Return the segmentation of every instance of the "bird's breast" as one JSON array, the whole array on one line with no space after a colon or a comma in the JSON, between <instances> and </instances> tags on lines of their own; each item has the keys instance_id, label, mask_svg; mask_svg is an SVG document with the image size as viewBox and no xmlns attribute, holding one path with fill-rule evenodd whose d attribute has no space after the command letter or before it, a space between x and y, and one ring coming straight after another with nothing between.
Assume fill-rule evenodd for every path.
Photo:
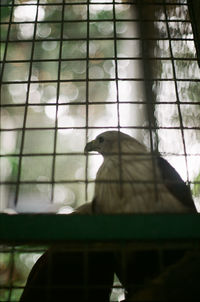
<instances>
[{"instance_id":1,"label":"bird's breast","mask_svg":"<svg viewBox=\"0 0 200 302\"><path fill-rule=\"evenodd\" d=\"M139 158L133 157L121 157L121 159L114 157L105 159L97 174L95 186L95 192L96 208L98 213L136 213L173 212L181 212L182 210L178 201L170 193L164 184L160 183L161 177L158 168L153 166L152 158L150 156L143 159Z\"/></svg>"}]
</instances>

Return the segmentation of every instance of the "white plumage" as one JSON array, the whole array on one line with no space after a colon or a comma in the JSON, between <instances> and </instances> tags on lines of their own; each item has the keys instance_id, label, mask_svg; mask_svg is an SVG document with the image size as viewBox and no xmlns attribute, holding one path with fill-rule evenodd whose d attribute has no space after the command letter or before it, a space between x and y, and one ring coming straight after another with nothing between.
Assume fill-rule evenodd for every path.
<instances>
[{"instance_id":1,"label":"white plumage","mask_svg":"<svg viewBox=\"0 0 200 302\"><path fill-rule=\"evenodd\" d=\"M97 138L93 141L88 143L85 148L85 152L92 151L96 151L102 154L104 158L103 164L102 164L97 173L95 184L94 211L98 213L159 213L166 212L170 213L181 212L186 212L190 209L186 206L172 194L164 183L162 177L161 172L154 157L149 153L146 147L130 136L120 132L114 131L107 131L97 136Z\"/></svg>"}]
</instances>

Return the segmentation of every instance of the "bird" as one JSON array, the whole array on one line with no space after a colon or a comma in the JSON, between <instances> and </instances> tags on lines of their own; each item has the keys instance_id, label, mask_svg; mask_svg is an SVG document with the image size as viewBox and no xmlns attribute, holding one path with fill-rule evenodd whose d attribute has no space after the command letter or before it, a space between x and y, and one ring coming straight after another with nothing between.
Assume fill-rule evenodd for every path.
<instances>
[{"instance_id":1,"label":"bird","mask_svg":"<svg viewBox=\"0 0 200 302\"><path fill-rule=\"evenodd\" d=\"M95 181L95 191L92 206L93 212L97 214L116 214L139 213L195 213L196 211L189 185L186 184L175 169L170 164L170 163L159 155L154 154L148 150L146 146L127 134L120 131L107 131L100 134L93 140L87 143L84 150L85 154L92 151L96 151L103 156L103 162L97 173Z\"/></svg>"},{"instance_id":2,"label":"bird","mask_svg":"<svg viewBox=\"0 0 200 302\"><path fill-rule=\"evenodd\" d=\"M92 151L96 151L103 156L103 162L96 175L94 197L90 205L90 211L94 214L108 214L169 213L196 213L196 209L192 197L190 189L170 163L158 154L152 153L148 150L146 146L138 141L134 138L120 131L107 131L98 135L94 140L87 143L84 150L86 154ZM116 253L114 263L115 272L119 279L125 289L125 293L126 301L131 301L138 288L148 280L159 275L160 271L160 256L157 250L127 250L120 253ZM166 250L163 254L163 260L166 267L175 263L184 256L186 250Z\"/></svg>"},{"instance_id":3,"label":"bird","mask_svg":"<svg viewBox=\"0 0 200 302\"><path fill-rule=\"evenodd\" d=\"M22 294L20 298L20 302L30 302L41 301L45 302L64 301L76 302L79 301L91 302L96 301L102 301L109 302L114 276L114 259L112 251L98 251L92 250L92 244L87 244L88 251L84 249L85 245L69 243L61 246L52 246L40 257L34 265L29 275Z\"/></svg>"}]
</instances>

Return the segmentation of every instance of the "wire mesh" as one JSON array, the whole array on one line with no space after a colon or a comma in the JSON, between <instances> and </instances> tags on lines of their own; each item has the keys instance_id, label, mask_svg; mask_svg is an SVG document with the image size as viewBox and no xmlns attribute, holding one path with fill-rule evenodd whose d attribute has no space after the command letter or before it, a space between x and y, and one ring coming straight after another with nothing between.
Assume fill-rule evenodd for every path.
<instances>
[{"instance_id":1,"label":"wire mesh","mask_svg":"<svg viewBox=\"0 0 200 302\"><path fill-rule=\"evenodd\" d=\"M194 269L199 270L199 239L196 241L185 241L184 243L180 241L153 241L113 242L81 242L57 243L49 248L35 244L29 244L29 246L18 246L14 248L9 246L1 250L2 259L10 264L1 276L5 283L1 285L1 295L2 301L18 301L23 292L22 301L35 301L35 299L41 299L44 301L55 301L55 299L75 301L109 301L110 290L112 289L111 301L122 301L126 294L127 301L136 301L137 295L143 294L148 286L158 293L152 297L148 294L148 301L152 301L157 297L163 299L162 294L168 295L173 302L174 295L174 291L181 288L181 297L188 297L188 291L191 295L191 285L185 286L188 282L188 275L196 286L199 282L199 278ZM182 273L185 269L185 274L182 274L177 285L177 280L172 278L173 286L171 283L171 273L177 274L180 265ZM193 291L193 298L198 301L199 295L198 291ZM120 282L115 277L113 285L113 272L117 272ZM167 276L167 283L163 282L163 276ZM31 273L28 275L30 268L32 268ZM23 262L19 268L19 262ZM124 287L127 290L125 295ZM186 281L184 275L187 274ZM28 281L24 280L27 276ZM9 280L6 284L6 279Z\"/></svg>"},{"instance_id":2,"label":"wire mesh","mask_svg":"<svg viewBox=\"0 0 200 302\"><path fill-rule=\"evenodd\" d=\"M75 146L68 152L59 152L58 148L63 150L60 133L79 131L85 142L100 129L120 129L133 135L142 140L143 133L149 132L150 138L146 139L152 151L163 151L159 146L162 130L172 129L175 137L180 129L182 145L173 152L166 152L170 161L170 154L183 155L185 168L182 172L188 182L192 182L186 158L198 156L199 152L189 152L186 148L185 135L187 129L195 131L198 140L199 122L188 123L183 120L190 105L196 109L199 105L197 83L199 79L199 71L194 64L194 77L189 75L186 69L188 65L197 63L190 19L186 2L164 1L128 2L130 1L71 2L53 1L21 2L11 1L1 5L6 17L2 19L2 45L6 46L2 54L2 102L3 114L19 118L8 126L4 123L1 130L3 136L14 137L18 143L9 150L4 147L1 155L8 166L12 157L18 174L13 181L12 173L0 183L4 185L14 184L15 188L11 198L5 202L6 207L12 207L13 203L17 206L20 193L21 184L43 182L50 182L51 191L49 199L54 200L55 183L77 181L75 176L71 179L60 179L56 178L57 162L62 162L64 155L76 156L79 161L84 143L77 153ZM38 179L23 179L22 174L23 167L26 167L26 159L34 163L33 157L38 156L38 162L43 161L42 157L49 155L46 175L37 175ZM85 163L85 168L81 178L78 178L85 187L82 202L91 198L90 179L91 162L87 156ZM163 105L169 105L174 110L173 114L179 122L175 123L171 121L164 125L164 118L159 117L160 111L163 116L163 108L170 108ZM48 140L50 144L44 143L39 152L30 152L33 147L28 140L30 136ZM138 111L139 106L144 109L140 120L133 122L126 112ZM100 116L110 115L110 111L114 112L112 116L98 122L98 111ZM193 95L186 96L183 85L188 85ZM23 55L12 53L15 48L25 50ZM132 91L127 97L125 90L139 89L139 95ZM185 48L183 54L178 55L181 45ZM63 121L63 114L68 114L69 118ZM171 87L171 95L167 93L167 87ZM159 95L159 85L164 97ZM78 120L78 110L83 120ZM150 31L145 30L149 25ZM20 16L20 9L24 10ZM123 66L127 66L125 73ZM153 65L158 66L153 70ZM102 88L96 91L98 86ZM184 65L183 71L179 72ZM92 118L96 114L97 118Z\"/></svg>"},{"instance_id":3,"label":"wire mesh","mask_svg":"<svg viewBox=\"0 0 200 302\"><path fill-rule=\"evenodd\" d=\"M81 204L91 200L93 196L96 172L101 162L100 156L96 154L85 156L83 152L85 144L98 133L107 130L120 130L133 136L147 145L153 154L158 152L172 164L187 183L191 185L194 199L198 208L200 192L200 166L199 155L200 127L199 123L200 113L199 85L200 75L195 46L197 34L194 34L194 22L189 13L187 0L100 1L88 1L47 0L28 1L12 0L1 2L1 106L2 112L1 143L1 211L6 213L39 212L51 212L68 213ZM4 246L1 251L10 254L2 263L9 263L9 280L18 279L18 267L25 258L16 256L17 246L8 250ZM13 301L19 297L16 286L6 281L2 291L5 301ZM108 249L109 251L118 250L120 255L125 254L121 259L122 267L126 266L126 255L133 247L118 245ZM33 262L26 265L29 269L45 249L31 247L24 247L25 253L33 253ZM88 256L91 247L85 244L86 254L83 265L87 266ZM153 159L155 191L159 180L156 175L154 156ZM123 279L126 279L126 269L122 269ZM120 185L123 181L123 175L120 169ZM154 245L154 249L158 254L160 249ZM87 269L85 269L85 282L87 283Z\"/></svg>"}]
</instances>

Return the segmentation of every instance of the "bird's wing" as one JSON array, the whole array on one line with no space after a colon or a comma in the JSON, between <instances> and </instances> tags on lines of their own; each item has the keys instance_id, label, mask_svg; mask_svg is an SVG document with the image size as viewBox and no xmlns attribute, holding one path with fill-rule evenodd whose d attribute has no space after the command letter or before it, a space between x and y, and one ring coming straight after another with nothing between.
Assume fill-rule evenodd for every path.
<instances>
[{"instance_id":1,"label":"bird's wing","mask_svg":"<svg viewBox=\"0 0 200 302\"><path fill-rule=\"evenodd\" d=\"M93 204L92 206L92 202L88 202L90 203L86 203L82 205L75 209L75 210L72 214L72 215L77 214L92 214L93 210L92 209Z\"/></svg>"},{"instance_id":2,"label":"bird's wing","mask_svg":"<svg viewBox=\"0 0 200 302\"><path fill-rule=\"evenodd\" d=\"M175 169L170 165L168 161L161 157L157 157L157 161L158 165L159 168L165 184L168 189L173 196L174 196L183 204L188 208L192 210L190 211L196 212L196 209L192 197L191 193L190 188L182 179Z\"/></svg>"}]
</instances>

